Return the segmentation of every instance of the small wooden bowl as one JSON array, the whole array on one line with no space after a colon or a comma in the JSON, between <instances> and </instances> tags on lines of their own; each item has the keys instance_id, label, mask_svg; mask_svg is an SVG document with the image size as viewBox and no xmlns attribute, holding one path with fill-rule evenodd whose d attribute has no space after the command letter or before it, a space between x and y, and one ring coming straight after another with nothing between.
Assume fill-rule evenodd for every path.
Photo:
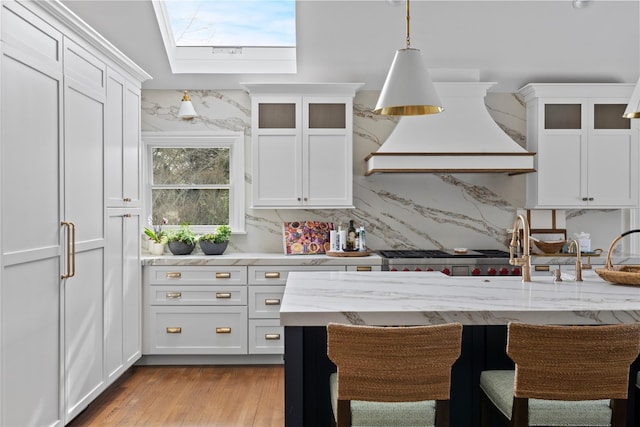
<instances>
[{"instance_id":1,"label":"small wooden bowl","mask_svg":"<svg viewBox=\"0 0 640 427\"><path fill-rule=\"evenodd\" d=\"M547 254L554 254L559 253L561 249L562 249L566 242L565 240L560 241L548 242L537 240L533 242L537 245L535 246L543 252Z\"/></svg>"}]
</instances>

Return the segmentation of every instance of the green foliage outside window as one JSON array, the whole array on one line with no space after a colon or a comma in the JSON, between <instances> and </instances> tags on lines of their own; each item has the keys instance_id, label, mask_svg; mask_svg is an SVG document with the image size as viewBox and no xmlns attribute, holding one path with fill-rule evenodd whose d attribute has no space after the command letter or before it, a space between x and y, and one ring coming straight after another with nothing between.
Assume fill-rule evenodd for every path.
<instances>
[{"instance_id":1,"label":"green foliage outside window","mask_svg":"<svg viewBox=\"0 0 640 427\"><path fill-rule=\"evenodd\" d=\"M163 217L167 219L169 225L176 225L186 223L197 225L214 225L229 224L229 178L230 174L229 157L229 149L224 147L168 147L155 147L152 151L153 168L152 173L152 207L153 217Z\"/></svg>"}]
</instances>

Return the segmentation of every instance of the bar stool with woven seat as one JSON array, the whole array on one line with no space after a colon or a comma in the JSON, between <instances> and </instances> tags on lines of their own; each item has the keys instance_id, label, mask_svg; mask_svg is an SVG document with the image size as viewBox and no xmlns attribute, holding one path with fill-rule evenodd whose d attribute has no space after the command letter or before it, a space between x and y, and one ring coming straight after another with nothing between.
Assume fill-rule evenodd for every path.
<instances>
[{"instance_id":1,"label":"bar stool with woven seat","mask_svg":"<svg viewBox=\"0 0 640 427\"><path fill-rule=\"evenodd\" d=\"M449 425L449 410L451 367L460 355L462 327L459 323L428 326L398 327L354 326L331 323L327 327L327 354L337 367L337 373L331 375L330 382L332 406L337 427L354 426L428 426L445 427Z\"/></svg>"},{"instance_id":2,"label":"bar stool with woven seat","mask_svg":"<svg viewBox=\"0 0 640 427\"><path fill-rule=\"evenodd\" d=\"M515 371L485 371L481 373L480 384L482 391L482 426L488 425L490 412L496 413L512 427L529 426L625 426L630 366L640 353L640 324L596 326L550 326L510 323L508 329L507 355L515 362Z\"/></svg>"}]
</instances>

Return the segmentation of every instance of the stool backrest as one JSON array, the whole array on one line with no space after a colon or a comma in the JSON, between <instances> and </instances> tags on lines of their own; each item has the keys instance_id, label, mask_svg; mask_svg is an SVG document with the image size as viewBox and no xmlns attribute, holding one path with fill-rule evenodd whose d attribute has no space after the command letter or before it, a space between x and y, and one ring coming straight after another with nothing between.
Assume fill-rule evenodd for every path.
<instances>
[{"instance_id":1,"label":"stool backrest","mask_svg":"<svg viewBox=\"0 0 640 427\"><path fill-rule=\"evenodd\" d=\"M389 402L433 400L448 400L450 395L451 366L460 355L462 330L462 325L458 323L432 326L398 327L384 327L345 325L332 323L327 326L327 355L336 364L338 371L338 400L349 400L382 401Z\"/></svg>"},{"instance_id":2,"label":"stool backrest","mask_svg":"<svg viewBox=\"0 0 640 427\"><path fill-rule=\"evenodd\" d=\"M514 389L514 396L520 398L531 398L565 400L627 399L630 364L637 358L640 351L640 323L598 326L563 326L510 323L508 333L507 352L516 365Z\"/></svg>"}]
</instances>

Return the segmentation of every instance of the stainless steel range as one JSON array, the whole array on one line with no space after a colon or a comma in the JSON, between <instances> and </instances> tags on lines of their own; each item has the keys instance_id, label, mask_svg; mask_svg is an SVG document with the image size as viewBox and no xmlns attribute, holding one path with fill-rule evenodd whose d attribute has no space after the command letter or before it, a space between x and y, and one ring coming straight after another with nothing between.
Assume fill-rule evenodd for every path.
<instances>
[{"instance_id":1,"label":"stainless steel range","mask_svg":"<svg viewBox=\"0 0 640 427\"><path fill-rule=\"evenodd\" d=\"M509 266L509 252L498 250L469 250L465 252L452 250L379 250L379 254L382 258L382 271L439 271L445 274L453 276L521 276L521 270L519 266Z\"/></svg>"}]
</instances>

